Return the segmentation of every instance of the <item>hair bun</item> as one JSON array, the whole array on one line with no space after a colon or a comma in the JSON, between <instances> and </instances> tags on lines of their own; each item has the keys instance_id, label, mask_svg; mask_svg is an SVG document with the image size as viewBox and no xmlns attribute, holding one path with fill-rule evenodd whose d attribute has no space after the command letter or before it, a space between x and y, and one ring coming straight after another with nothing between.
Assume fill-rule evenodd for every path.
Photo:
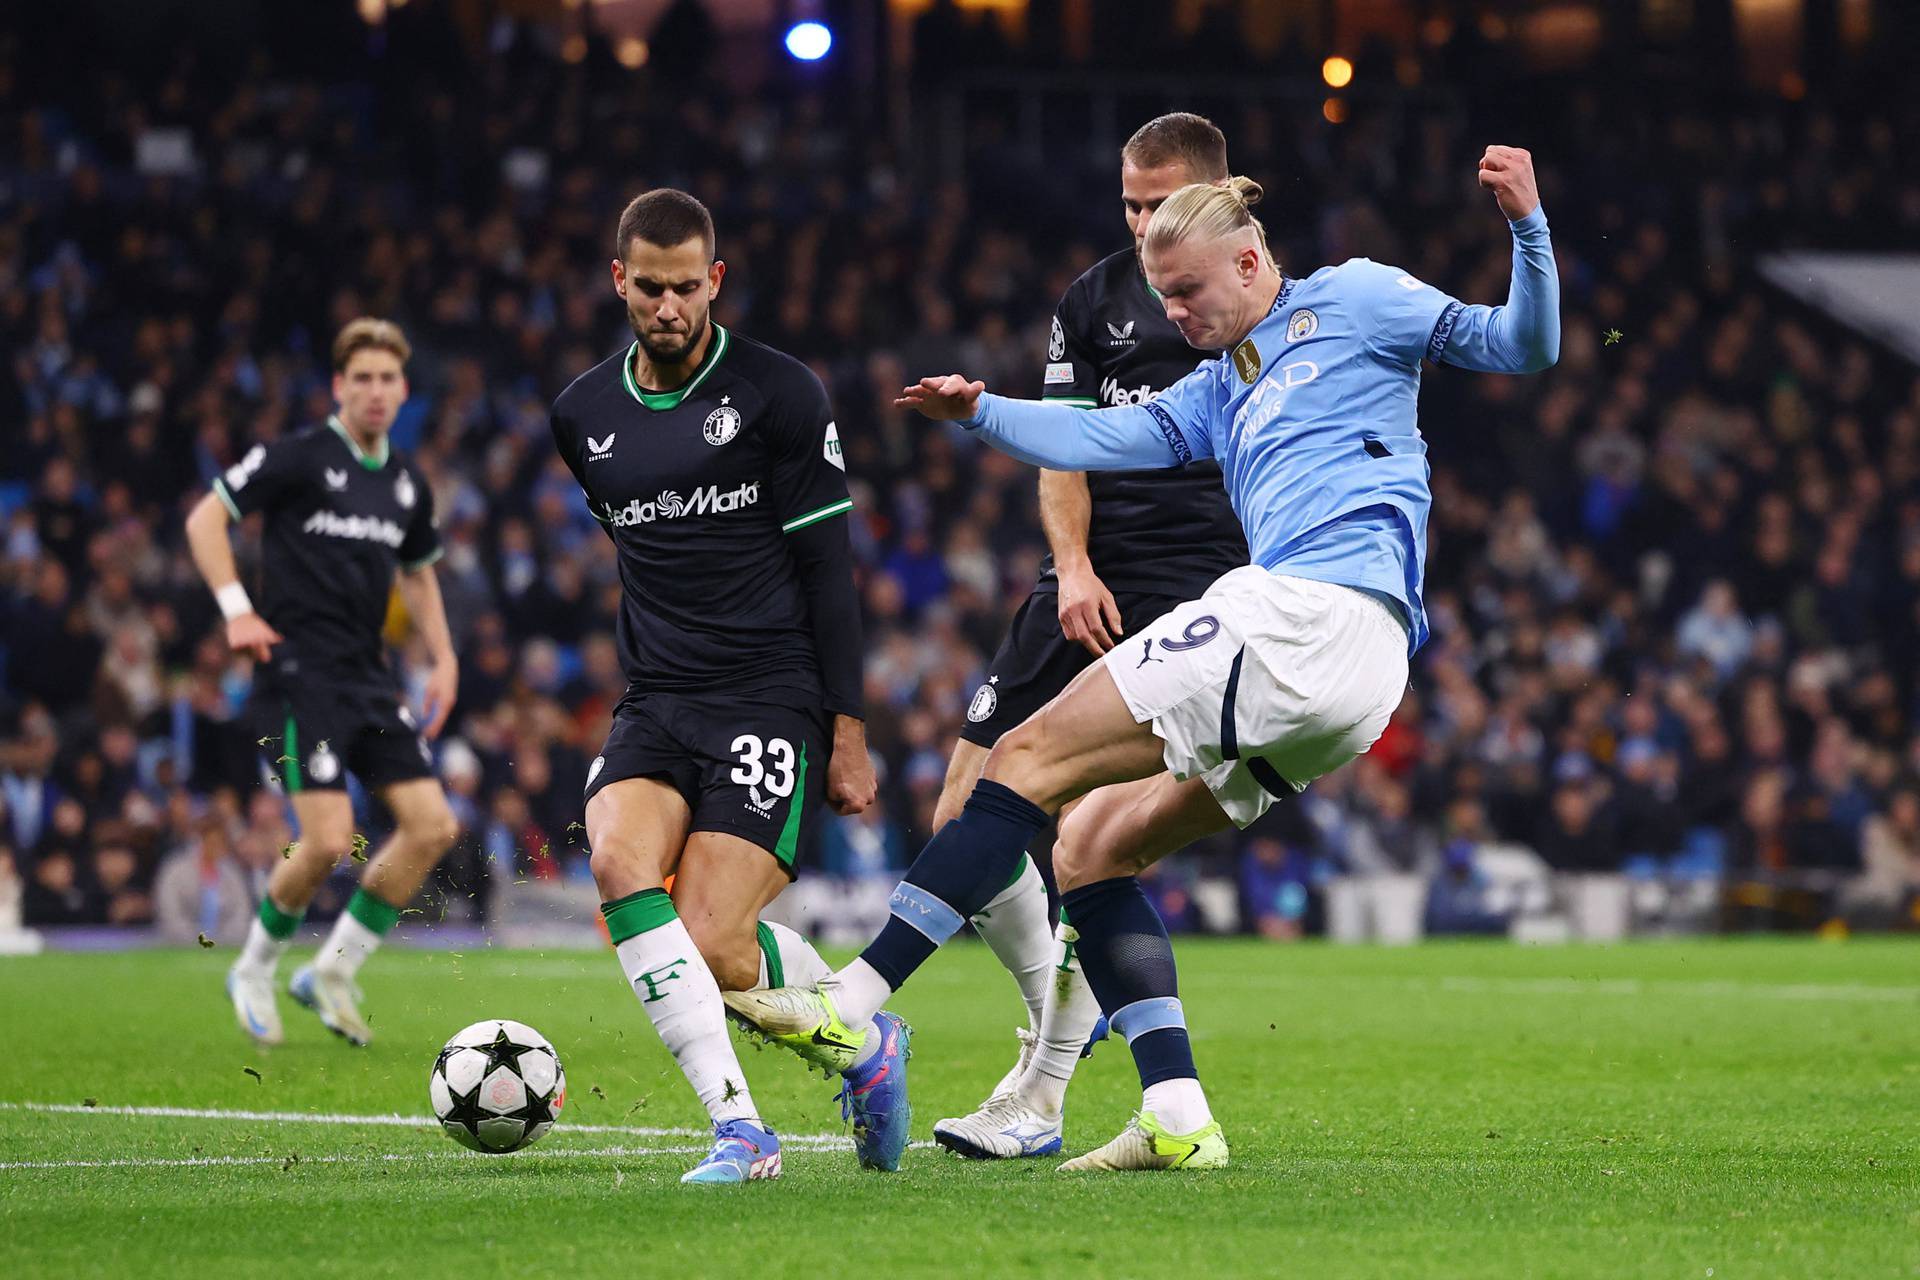
<instances>
[{"instance_id":1,"label":"hair bun","mask_svg":"<svg viewBox=\"0 0 1920 1280\"><path fill-rule=\"evenodd\" d=\"M1250 208L1260 202L1264 194L1262 186L1254 180L1244 176L1236 175L1229 178L1227 185L1240 199L1243 204Z\"/></svg>"}]
</instances>

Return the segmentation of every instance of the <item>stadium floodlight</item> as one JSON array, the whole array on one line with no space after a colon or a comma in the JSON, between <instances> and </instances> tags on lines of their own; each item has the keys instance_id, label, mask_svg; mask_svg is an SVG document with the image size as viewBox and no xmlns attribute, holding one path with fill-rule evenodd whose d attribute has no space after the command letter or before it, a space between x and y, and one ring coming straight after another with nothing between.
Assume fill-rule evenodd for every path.
<instances>
[{"instance_id":1,"label":"stadium floodlight","mask_svg":"<svg viewBox=\"0 0 1920 1280\"><path fill-rule=\"evenodd\" d=\"M825 24L814 21L803 21L792 26L785 35L785 45L789 53L798 60L810 62L820 60L831 50L834 35Z\"/></svg>"},{"instance_id":2,"label":"stadium floodlight","mask_svg":"<svg viewBox=\"0 0 1920 1280\"><path fill-rule=\"evenodd\" d=\"M1335 90L1347 87L1354 79L1354 66L1349 59L1337 55L1326 58L1323 63L1322 71L1324 83Z\"/></svg>"}]
</instances>

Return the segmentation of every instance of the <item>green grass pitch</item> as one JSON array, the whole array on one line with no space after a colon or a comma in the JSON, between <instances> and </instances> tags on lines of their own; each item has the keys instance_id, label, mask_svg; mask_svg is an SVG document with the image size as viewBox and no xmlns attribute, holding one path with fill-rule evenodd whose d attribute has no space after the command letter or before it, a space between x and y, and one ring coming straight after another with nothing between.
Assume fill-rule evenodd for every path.
<instances>
[{"instance_id":1,"label":"green grass pitch","mask_svg":"<svg viewBox=\"0 0 1920 1280\"><path fill-rule=\"evenodd\" d=\"M897 1176L862 1174L841 1144L829 1087L782 1053L742 1051L760 1108L792 1142L781 1181L733 1188L681 1188L703 1119L607 954L386 952L363 975L378 1040L355 1052L285 1001L290 1044L257 1053L235 1031L220 986L225 952L71 955L0 961L8 1048L0 1057L0 1275L83 1275L733 1276L893 1277L931 1275L1550 1277L1920 1276L1920 951L1912 942L1736 941L1545 949L1466 943L1396 951L1193 941L1181 945L1183 987L1200 1065L1234 1151L1221 1174L1063 1177L1050 1160L982 1166L916 1147ZM484 1016L519 1017L553 1038L568 1069L570 1123L517 1157L471 1155L429 1126L363 1117L426 1114L426 1073L443 1038ZM915 1023L914 1134L972 1105L1010 1061L1017 997L984 948L966 943L936 958L897 1005ZM1108 1043L1086 1065L1069 1101L1069 1151L1095 1146L1124 1124L1138 1093L1124 1048ZM157 1107L219 1114L154 1116Z\"/></svg>"}]
</instances>

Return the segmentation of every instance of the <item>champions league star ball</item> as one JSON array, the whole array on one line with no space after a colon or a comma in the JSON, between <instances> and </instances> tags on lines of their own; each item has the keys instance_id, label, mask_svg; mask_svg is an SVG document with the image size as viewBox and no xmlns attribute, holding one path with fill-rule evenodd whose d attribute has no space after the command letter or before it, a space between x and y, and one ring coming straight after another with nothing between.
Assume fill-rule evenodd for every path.
<instances>
[{"instance_id":1,"label":"champions league star ball","mask_svg":"<svg viewBox=\"0 0 1920 1280\"><path fill-rule=\"evenodd\" d=\"M531 1027L511 1020L489 1019L464 1028L448 1041L431 1069L429 1087L433 1112L452 1138L475 1151L505 1154L529 1146L547 1133L560 1115L565 1099L565 1073L551 1043Z\"/></svg>"}]
</instances>

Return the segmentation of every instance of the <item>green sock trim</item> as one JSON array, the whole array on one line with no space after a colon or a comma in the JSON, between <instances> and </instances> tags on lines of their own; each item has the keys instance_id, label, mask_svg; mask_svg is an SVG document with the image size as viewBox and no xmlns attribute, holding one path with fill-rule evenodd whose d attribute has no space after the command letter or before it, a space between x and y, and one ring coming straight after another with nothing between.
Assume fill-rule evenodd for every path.
<instances>
[{"instance_id":1,"label":"green sock trim","mask_svg":"<svg viewBox=\"0 0 1920 1280\"><path fill-rule=\"evenodd\" d=\"M268 935L280 941L287 941L296 932L304 916L304 912L294 914L283 911L267 896L263 896L260 903L258 918Z\"/></svg>"},{"instance_id":2,"label":"green sock trim","mask_svg":"<svg viewBox=\"0 0 1920 1280\"><path fill-rule=\"evenodd\" d=\"M373 895L365 887L358 888L346 908L346 912L377 935L384 935L392 929L400 917L401 909L391 905Z\"/></svg>"},{"instance_id":3,"label":"green sock trim","mask_svg":"<svg viewBox=\"0 0 1920 1280\"><path fill-rule=\"evenodd\" d=\"M605 903L601 907L611 940L616 946L632 938L676 920L677 915L671 899L664 888L652 888Z\"/></svg>"},{"instance_id":4,"label":"green sock trim","mask_svg":"<svg viewBox=\"0 0 1920 1280\"><path fill-rule=\"evenodd\" d=\"M1030 855L1024 853L1010 878L1002 888L1001 893L1005 892L1021 880L1031 862Z\"/></svg>"},{"instance_id":5,"label":"green sock trim","mask_svg":"<svg viewBox=\"0 0 1920 1280\"><path fill-rule=\"evenodd\" d=\"M784 987L784 967L779 952L776 939L770 926L764 922L756 922L756 936L765 961L769 989L776 989Z\"/></svg>"}]
</instances>

